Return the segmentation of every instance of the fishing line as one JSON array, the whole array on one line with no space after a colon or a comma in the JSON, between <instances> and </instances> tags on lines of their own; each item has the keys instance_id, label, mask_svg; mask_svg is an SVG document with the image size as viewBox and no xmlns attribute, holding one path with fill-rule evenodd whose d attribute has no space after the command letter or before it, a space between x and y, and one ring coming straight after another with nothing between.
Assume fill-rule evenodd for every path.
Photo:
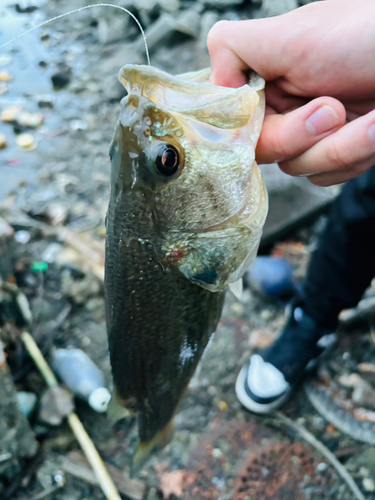
<instances>
[{"instance_id":1,"label":"fishing line","mask_svg":"<svg viewBox=\"0 0 375 500\"><path fill-rule=\"evenodd\" d=\"M135 15L127 9L123 7L114 4L102 3L97 4L92 4L79 8L73 10L66 13L61 14L45 21L32 28L17 36L0 46L0 50L1 49L16 40L37 29L51 22L62 18L74 13L89 9L96 7L110 7L121 10L128 14L136 23L141 32L144 41L145 49L147 60L148 65L151 65L149 53L146 36L143 28L141 24Z\"/></svg>"}]
</instances>

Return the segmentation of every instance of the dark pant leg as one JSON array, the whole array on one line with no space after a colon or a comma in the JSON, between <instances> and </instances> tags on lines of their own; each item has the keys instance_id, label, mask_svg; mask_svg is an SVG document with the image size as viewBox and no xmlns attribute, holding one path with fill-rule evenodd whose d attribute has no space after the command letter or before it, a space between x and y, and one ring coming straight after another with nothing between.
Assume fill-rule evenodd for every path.
<instances>
[{"instance_id":1,"label":"dark pant leg","mask_svg":"<svg viewBox=\"0 0 375 500\"><path fill-rule=\"evenodd\" d=\"M369 171L350 181L346 184L337 200L333 204L329 217L327 228L323 234L317 250L313 255L304 284L302 294L303 307L307 314L323 327L336 329L338 317L340 310L356 306L375 274L375 167L372 167Z\"/></svg>"}]
</instances>

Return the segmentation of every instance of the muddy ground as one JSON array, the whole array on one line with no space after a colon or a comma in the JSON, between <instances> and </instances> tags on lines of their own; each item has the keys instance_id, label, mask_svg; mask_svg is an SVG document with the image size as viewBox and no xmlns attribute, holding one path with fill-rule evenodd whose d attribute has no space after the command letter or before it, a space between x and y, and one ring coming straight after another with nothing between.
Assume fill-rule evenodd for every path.
<instances>
[{"instance_id":1,"label":"muddy ground","mask_svg":"<svg viewBox=\"0 0 375 500\"><path fill-rule=\"evenodd\" d=\"M49 24L0 50L0 70L8 71L13 80L2 85L0 99L1 113L13 105L31 113L43 113L44 123L34 128L16 121L9 123L0 122L0 133L5 134L8 144L0 153L0 216L14 229L17 241L11 236L2 242L10 247L0 257L0 269L5 280L18 285L28 298L34 318L30 330L48 360L54 347L77 347L82 349L102 368L108 388L112 387L105 326L102 282L82 260L82 255L65 244L58 227L89 234L91 244L101 254L104 242L104 222L109 193L109 165L108 149L119 111L119 101L126 94L116 78L119 68L126 63L145 63L145 56L141 39L134 22L122 13L96 8ZM283 323L284 303L267 299L246 288L242 303L228 293L222 319L214 340L191 383L176 419L176 431L173 441L138 474L135 489L151 500L163 498L204 499L353 499L353 494L324 458L275 417L255 417L241 407L234 394L235 377L251 352L270 343ZM66 422L54 427L41 420L39 405L45 391L45 384L24 349L19 336L23 322L10 313L0 335L17 391L33 392L39 401L28 419L37 441L37 447L26 460L0 453L0 498L6 500L32 499L75 500L104 499L100 488L89 483L87 466L79 475L76 454L79 448ZM151 63L173 73L199 69L210 64L204 41L210 26L219 19L242 19L280 13L298 6L294 1L223 1L137 0L120 4L131 9L150 32ZM337 456L353 477L366 499L375 498L375 447L345 436L315 411L301 388L283 410L286 415L304 425ZM77 412L104 460L127 477L137 437L136 421L130 418L111 426L104 414L94 413L84 402L76 401ZM360 362L375 364L375 347L368 320L341 327L339 343L326 363L333 378L358 373ZM50 17L84 5L81 1L19 3L1 2L0 43ZM293 264L296 282L303 278L309 258L326 219L322 216L287 239L298 243L272 247ZM20 150L16 137L25 132L33 135L33 151ZM363 404L366 410L372 411L371 404ZM350 400L351 390L346 388L346 397ZM34 263L49 263L42 268Z\"/></svg>"}]
</instances>

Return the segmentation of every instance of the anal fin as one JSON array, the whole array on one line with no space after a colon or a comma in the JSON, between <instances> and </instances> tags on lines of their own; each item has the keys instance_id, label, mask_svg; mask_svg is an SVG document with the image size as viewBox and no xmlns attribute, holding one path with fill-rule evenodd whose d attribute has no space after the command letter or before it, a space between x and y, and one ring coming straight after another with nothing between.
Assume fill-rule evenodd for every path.
<instances>
[{"instance_id":1,"label":"anal fin","mask_svg":"<svg viewBox=\"0 0 375 500\"><path fill-rule=\"evenodd\" d=\"M115 391L110 401L107 412L107 417L112 423L116 423L118 421L122 419L133 417L135 414L120 404L116 395L116 391Z\"/></svg>"}]
</instances>

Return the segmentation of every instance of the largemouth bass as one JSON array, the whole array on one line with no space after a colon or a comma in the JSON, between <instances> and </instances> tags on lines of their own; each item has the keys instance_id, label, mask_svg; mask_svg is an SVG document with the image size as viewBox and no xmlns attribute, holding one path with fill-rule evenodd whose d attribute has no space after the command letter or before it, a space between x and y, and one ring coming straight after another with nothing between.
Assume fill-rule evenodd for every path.
<instances>
[{"instance_id":1,"label":"largemouth bass","mask_svg":"<svg viewBox=\"0 0 375 500\"><path fill-rule=\"evenodd\" d=\"M255 149L264 116L264 81L256 75L242 88L236 90L208 84L209 70L175 77L151 66L127 65L121 69L119 77L129 94L122 100L120 117L110 149L111 164L111 192L107 218L106 267L105 279L107 323L110 355L117 403L138 414L139 442L134 462L141 463L154 449L163 447L171 438L173 416L192 375L219 320L227 286L237 281L255 257L268 207L266 190L255 157Z\"/></svg>"}]
</instances>

